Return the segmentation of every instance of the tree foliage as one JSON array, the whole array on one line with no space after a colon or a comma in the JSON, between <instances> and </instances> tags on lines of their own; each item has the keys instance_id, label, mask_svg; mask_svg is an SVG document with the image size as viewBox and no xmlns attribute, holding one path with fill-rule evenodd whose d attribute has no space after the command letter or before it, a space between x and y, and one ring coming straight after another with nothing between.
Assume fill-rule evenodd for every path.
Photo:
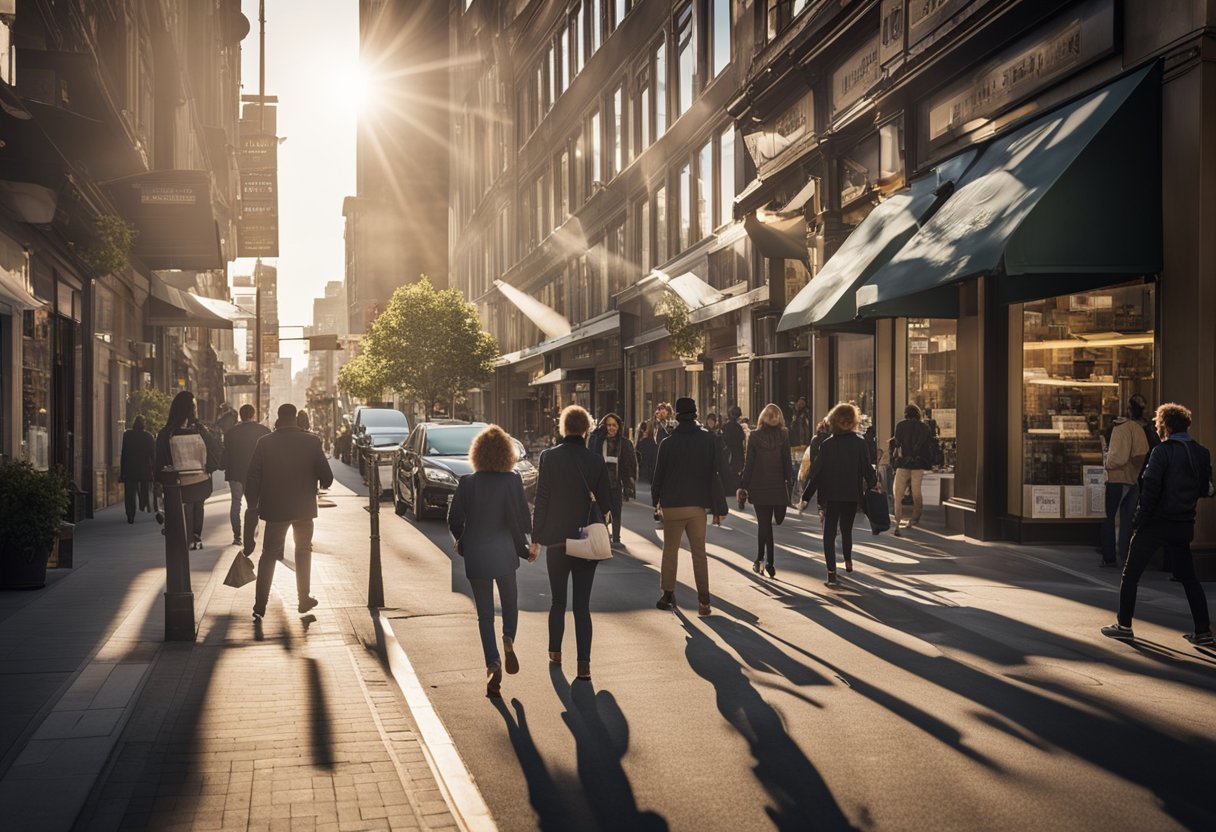
<instances>
[{"instance_id":1,"label":"tree foliage","mask_svg":"<svg viewBox=\"0 0 1216 832\"><path fill-rule=\"evenodd\" d=\"M436 404L453 400L470 388L484 383L490 376L500 348L493 336L482 329L475 307L465 301L460 292L454 289L437 291L425 275L418 283L400 287L394 293L387 307L372 324L362 341L360 354L343 366L339 374L338 385L348 393L364 399L374 399L387 389L421 403L427 415L433 412Z\"/></svg>"},{"instance_id":2,"label":"tree foliage","mask_svg":"<svg viewBox=\"0 0 1216 832\"><path fill-rule=\"evenodd\" d=\"M704 351L704 331L702 325L690 323L688 306L678 295L671 291L667 291L657 307L657 312L662 319L669 334L672 354L680 359L694 359Z\"/></svg>"},{"instance_id":3,"label":"tree foliage","mask_svg":"<svg viewBox=\"0 0 1216 832\"><path fill-rule=\"evenodd\" d=\"M165 392L152 388L140 388L130 392L127 399L128 421L128 428L136 416L143 415L145 422L145 429L155 435L163 428L166 420L171 402L171 398Z\"/></svg>"}]
</instances>

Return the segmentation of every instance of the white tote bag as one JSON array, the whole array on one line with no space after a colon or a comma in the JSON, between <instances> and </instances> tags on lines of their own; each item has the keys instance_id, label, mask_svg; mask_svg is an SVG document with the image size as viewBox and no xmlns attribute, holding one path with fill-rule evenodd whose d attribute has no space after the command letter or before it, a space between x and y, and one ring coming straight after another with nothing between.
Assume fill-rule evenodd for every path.
<instances>
[{"instance_id":1,"label":"white tote bag","mask_svg":"<svg viewBox=\"0 0 1216 832\"><path fill-rule=\"evenodd\" d=\"M586 560L599 561L612 559L611 542L609 532L603 513L599 511L595 495L587 485L585 475L583 479L590 502L586 524L579 529L579 538L566 538L565 551L567 555Z\"/></svg>"}]
</instances>

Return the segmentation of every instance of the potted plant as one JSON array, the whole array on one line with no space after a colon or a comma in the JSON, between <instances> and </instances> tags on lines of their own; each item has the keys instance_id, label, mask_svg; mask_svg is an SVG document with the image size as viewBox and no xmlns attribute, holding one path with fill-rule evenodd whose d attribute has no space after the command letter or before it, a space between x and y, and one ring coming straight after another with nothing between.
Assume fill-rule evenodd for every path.
<instances>
[{"instance_id":1,"label":"potted plant","mask_svg":"<svg viewBox=\"0 0 1216 832\"><path fill-rule=\"evenodd\" d=\"M0 461L0 589L30 589L45 586L48 559L58 536L63 515L68 507L69 497L67 478L62 471L39 471L27 462L18 460Z\"/></svg>"}]
</instances>

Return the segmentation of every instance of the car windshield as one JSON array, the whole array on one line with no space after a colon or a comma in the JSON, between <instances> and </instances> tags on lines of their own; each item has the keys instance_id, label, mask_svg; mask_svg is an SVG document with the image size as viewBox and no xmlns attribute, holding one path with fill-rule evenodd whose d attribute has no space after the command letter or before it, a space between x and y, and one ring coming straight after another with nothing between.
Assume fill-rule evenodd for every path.
<instances>
[{"instance_id":1,"label":"car windshield","mask_svg":"<svg viewBox=\"0 0 1216 832\"><path fill-rule=\"evenodd\" d=\"M473 439L484 429L480 426L453 426L455 427L431 428L427 431L426 440L427 446L426 455L449 456L464 456L468 454Z\"/></svg>"},{"instance_id":2,"label":"car windshield","mask_svg":"<svg viewBox=\"0 0 1216 832\"><path fill-rule=\"evenodd\" d=\"M400 445L406 438L406 434L384 433L373 433L371 436L373 445L377 447L396 446Z\"/></svg>"},{"instance_id":3,"label":"car windshield","mask_svg":"<svg viewBox=\"0 0 1216 832\"><path fill-rule=\"evenodd\" d=\"M384 427L400 427L404 428L408 426L408 421L404 413L390 409L374 409L370 408L361 411L358 417L361 425L369 428Z\"/></svg>"}]
</instances>

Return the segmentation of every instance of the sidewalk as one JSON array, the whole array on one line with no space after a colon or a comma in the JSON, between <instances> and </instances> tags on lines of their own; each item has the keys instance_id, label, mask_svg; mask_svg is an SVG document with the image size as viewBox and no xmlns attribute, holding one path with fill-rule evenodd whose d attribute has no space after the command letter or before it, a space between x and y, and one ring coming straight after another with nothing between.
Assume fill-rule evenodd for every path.
<instances>
[{"instance_id":1,"label":"sidewalk","mask_svg":"<svg viewBox=\"0 0 1216 832\"><path fill-rule=\"evenodd\" d=\"M133 528L112 508L78 530L77 549L88 561L41 592L14 599L0 595L0 743L0 813L5 827L23 830L202 829L297 830L458 829L431 772L403 699L378 660L375 626L365 604L330 558L314 557L312 586L325 605L303 619L295 613L296 596L290 560L277 568L267 616L257 626L251 617L254 584L235 590L221 584L234 553L227 516L228 493L222 490L208 503L204 551L191 553L199 632L194 644L163 643L163 538L144 518Z\"/></svg>"}]
</instances>

